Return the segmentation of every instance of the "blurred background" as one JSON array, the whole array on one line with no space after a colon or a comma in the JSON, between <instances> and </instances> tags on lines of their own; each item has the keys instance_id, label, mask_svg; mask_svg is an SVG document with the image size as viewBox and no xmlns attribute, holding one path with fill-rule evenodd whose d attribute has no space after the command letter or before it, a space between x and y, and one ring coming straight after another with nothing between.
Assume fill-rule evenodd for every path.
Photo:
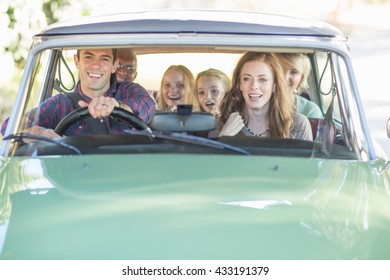
<instances>
[{"instance_id":1,"label":"blurred background","mask_svg":"<svg viewBox=\"0 0 390 280\"><path fill-rule=\"evenodd\" d=\"M285 15L320 20L334 25L349 37L352 56L360 92L371 133L373 137L381 146L390 159L390 141L387 137L386 130L387 120L390 116L390 90L385 83L388 73L386 66L390 66L390 10L390 0L252 0L144 0L140 1L106 0L33 0L0 0L0 59L1 63L0 72L0 125L10 113L31 41L32 36L52 23L72 18L90 15L97 15L135 11L170 9L205 9L251 11Z\"/></svg>"}]
</instances>

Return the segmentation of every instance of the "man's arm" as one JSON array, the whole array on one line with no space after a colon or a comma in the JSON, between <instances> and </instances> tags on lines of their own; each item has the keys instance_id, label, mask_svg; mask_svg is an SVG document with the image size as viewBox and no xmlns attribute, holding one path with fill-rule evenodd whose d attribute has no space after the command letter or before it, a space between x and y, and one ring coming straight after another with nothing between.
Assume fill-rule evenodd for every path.
<instances>
[{"instance_id":1,"label":"man's arm","mask_svg":"<svg viewBox=\"0 0 390 280\"><path fill-rule=\"evenodd\" d=\"M140 119L147 123L151 120L155 113L156 109L156 104L154 100L150 96L146 89L136 83L122 83L117 92L116 97L117 99L120 98L125 106L127 105Z\"/></svg>"}]
</instances>

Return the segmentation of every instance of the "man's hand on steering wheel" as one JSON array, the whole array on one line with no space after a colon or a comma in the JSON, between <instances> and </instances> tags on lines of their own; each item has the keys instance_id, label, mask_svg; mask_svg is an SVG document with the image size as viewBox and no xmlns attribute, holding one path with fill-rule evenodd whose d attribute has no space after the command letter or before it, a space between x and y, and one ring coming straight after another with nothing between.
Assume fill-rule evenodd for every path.
<instances>
[{"instance_id":1,"label":"man's hand on steering wheel","mask_svg":"<svg viewBox=\"0 0 390 280\"><path fill-rule=\"evenodd\" d=\"M138 130L145 130L151 132L151 130L147 123L142 120L135 114L127 110L120 108L114 107L110 115L112 117L123 121L127 123L131 126ZM90 117L89 107L83 107L75 110L70 113L61 120L54 130L57 134L62 136L70 125L79 120L86 119L84 118Z\"/></svg>"},{"instance_id":2,"label":"man's hand on steering wheel","mask_svg":"<svg viewBox=\"0 0 390 280\"><path fill-rule=\"evenodd\" d=\"M88 103L82 100L78 101L78 105L81 107L88 107L88 110L91 116L95 119L101 119L106 117L110 115L114 109L116 107L120 107L120 105L118 101L114 98L110 97L100 96L101 97L96 97L91 100L90 103ZM133 112L130 107L126 106L123 108L130 112Z\"/></svg>"}]
</instances>

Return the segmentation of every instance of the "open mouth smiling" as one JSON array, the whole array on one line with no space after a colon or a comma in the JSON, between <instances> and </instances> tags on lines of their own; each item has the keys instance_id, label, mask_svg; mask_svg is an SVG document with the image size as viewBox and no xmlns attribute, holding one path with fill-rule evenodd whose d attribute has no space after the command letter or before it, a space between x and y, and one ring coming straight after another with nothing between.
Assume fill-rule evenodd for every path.
<instances>
[{"instance_id":1,"label":"open mouth smiling","mask_svg":"<svg viewBox=\"0 0 390 280\"><path fill-rule=\"evenodd\" d=\"M103 75L104 74L92 73L89 72L87 73L90 78L96 79L100 79Z\"/></svg>"},{"instance_id":2,"label":"open mouth smiling","mask_svg":"<svg viewBox=\"0 0 390 280\"><path fill-rule=\"evenodd\" d=\"M216 102L211 101L207 101L205 104L207 108L208 107L210 109L212 109L214 107L215 103Z\"/></svg>"},{"instance_id":3,"label":"open mouth smiling","mask_svg":"<svg viewBox=\"0 0 390 280\"><path fill-rule=\"evenodd\" d=\"M252 100L256 100L260 99L263 95L264 94L248 94L249 98Z\"/></svg>"},{"instance_id":4,"label":"open mouth smiling","mask_svg":"<svg viewBox=\"0 0 390 280\"><path fill-rule=\"evenodd\" d=\"M171 96L167 96L168 99L172 101L179 101L181 98L181 96L173 95Z\"/></svg>"}]
</instances>

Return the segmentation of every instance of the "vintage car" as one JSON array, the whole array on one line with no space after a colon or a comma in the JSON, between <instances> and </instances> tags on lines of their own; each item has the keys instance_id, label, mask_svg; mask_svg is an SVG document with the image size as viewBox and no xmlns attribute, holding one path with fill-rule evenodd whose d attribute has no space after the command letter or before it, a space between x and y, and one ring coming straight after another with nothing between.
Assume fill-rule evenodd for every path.
<instances>
[{"instance_id":1,"label":"vintage car","mask_svg":"<svg viewBox=\"0 0 390 280\"><path fill-rule=\"evenodd\" d=\"M176 260L233 260L390 259L390 174L388 160L370 135L353 70L347 37L334 27L321 22L281 16L245 12L187 11L152 11L84 18L54 24L34 36L16 98L1 144L0 155L0 259ZM324 118L310 119L313 141L246 136L208 137L218 122L218 115L193 111L185 103L175 112L157 112L149 123L142 122L134 115L115 109L111 116L129 122L125 135L66 136L58 138L49 138L25 133L25 114L51 96L73 91L78 75L72 59L77 49L132 48L138 57L138 75L135 81L150 91L158 91L163 73L170 65L183 64L194 74L209 68L220 69L230 76L239 58L248 51L280 53L304 53L309 57L311 65L308 95L321 109ZM62 135L75 120L88 118L88 110L75 110L56 130Z\"/></svg>"}]
</instances>

